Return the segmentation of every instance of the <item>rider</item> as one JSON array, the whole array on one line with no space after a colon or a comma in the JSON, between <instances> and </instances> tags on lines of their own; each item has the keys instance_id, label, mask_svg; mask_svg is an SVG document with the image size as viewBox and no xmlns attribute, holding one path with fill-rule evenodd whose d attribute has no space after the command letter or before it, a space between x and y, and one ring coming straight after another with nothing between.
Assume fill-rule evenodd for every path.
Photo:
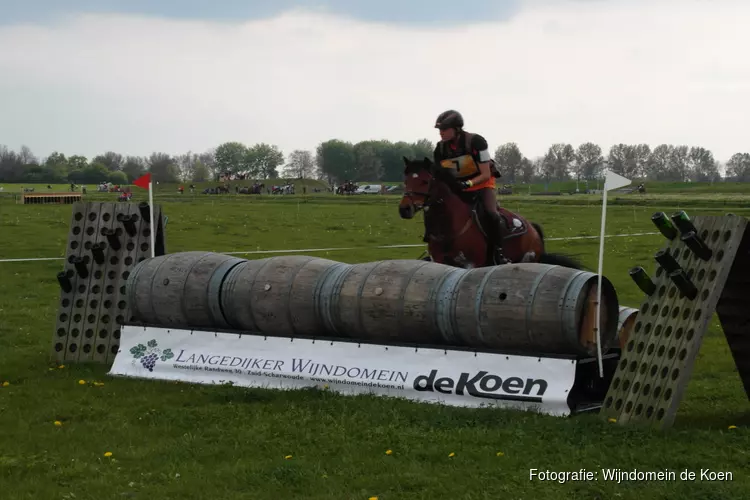
<instances>
[{"instance_id":1,"label":"rider","mask_svg":"<svg viewBox=\"0 0 750 500\"><path fill-rule=\"evenodd\" d=\"M496 264L504 264L510 262L504 256L502 248L502 240L505 230L497 205L495 175L491 166L491 157L486 139L478 134L471 134L467 149L467 133L463 130L464 122L462 115L458 111L449 110L439 114L434 127L439 129L441 139L434 151L434 163L438 173L448 173L457 181L464 192L469 193L480 200L490 221L486 228L489 245L494 248L494 259Z\"/></svg>"}]
</instances>

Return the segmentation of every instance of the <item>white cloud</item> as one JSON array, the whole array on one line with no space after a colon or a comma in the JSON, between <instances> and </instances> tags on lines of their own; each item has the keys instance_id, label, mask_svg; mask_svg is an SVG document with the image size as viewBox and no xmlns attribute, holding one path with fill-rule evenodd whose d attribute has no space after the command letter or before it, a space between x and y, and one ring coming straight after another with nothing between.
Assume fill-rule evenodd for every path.
<instances>
[{"instance_id":1,"label":"white cloud","mask_svg":"<svg viewBox=\"0 0 750 500\"><path fill-rule=\"evenodd\" d=\"M656 2L632 1L532 3L509 22L443 29L394 27L296 11L273 19L234 25L125 16L79 16L49 27L25 25L0 29L0 142L16 149L25 143L41 156L54 150L91 156L108 150L143 155L157 150L172 153L204 150L229 140L277 143L287 154L296 148L314 149L319 142L335 137L356 142L372 138L407 140L438 137L431 125L438 112L453 107L464 112L468 129L485 135L493 147L514 140L529 157L542 154L551 143L594 141L606 149L614 142L704 145L723 161L737 151L750 149L750 61L743 54L750 45L750 4L743 2Z\"/></svg>"}]
</instances>

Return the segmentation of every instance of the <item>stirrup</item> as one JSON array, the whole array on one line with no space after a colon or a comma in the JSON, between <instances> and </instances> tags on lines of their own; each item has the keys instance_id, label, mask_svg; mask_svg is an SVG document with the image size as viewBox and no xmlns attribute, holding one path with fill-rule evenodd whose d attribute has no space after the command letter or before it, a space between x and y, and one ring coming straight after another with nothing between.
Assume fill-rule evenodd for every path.
<instances>
[{"instance_id":1,"label":"stirrup","mask_svg":"<svg viewBox=\"0 0 750 500\"><path fill-rule=\"evenodd\" d=\"M493 251L493 260L496 265L502 265L511 263L510 259L505 256L502 248L496 247Z\"/></svg>"}]
</instances>

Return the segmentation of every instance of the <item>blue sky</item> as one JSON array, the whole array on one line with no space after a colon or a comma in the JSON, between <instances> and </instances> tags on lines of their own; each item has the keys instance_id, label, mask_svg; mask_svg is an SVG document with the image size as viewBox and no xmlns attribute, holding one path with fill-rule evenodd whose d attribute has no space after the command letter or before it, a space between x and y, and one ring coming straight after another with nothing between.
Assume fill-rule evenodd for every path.
<instances>
[{"instance_id":1,"label":"blue sky","mask_svg":"<svg viewBox=\"0 0 750 500\"><path fill-rule=\"evenodd\" d=\"M507 19L519 10L522 0L298 0L4 0L0 9L0 23L11 24L20 22L44 23L56 20L62 16L84 13L115 13L138 14L178 19L198 19L222 21L243 21L273 16L293 8L307 8L346 16L365 21L418 24L486 22Z\"/></svg>"}]
</instances>

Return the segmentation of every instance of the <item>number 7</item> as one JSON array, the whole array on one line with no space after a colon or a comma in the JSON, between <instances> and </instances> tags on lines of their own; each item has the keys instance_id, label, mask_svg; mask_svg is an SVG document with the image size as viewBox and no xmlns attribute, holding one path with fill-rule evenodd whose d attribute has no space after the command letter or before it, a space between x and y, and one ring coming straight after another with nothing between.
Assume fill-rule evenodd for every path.
<instances>
[{"instance_id":1,"label":"number 7","mask_svg":"<svg viewBox=\"0 0 750 500\"><path fill-rule=\"evenodd\" d=\"M455 165L457 172L460 172L461 168L461 165L459 161L457 160L451 160L454 165Z\"/></svg>"}]
</instances>

